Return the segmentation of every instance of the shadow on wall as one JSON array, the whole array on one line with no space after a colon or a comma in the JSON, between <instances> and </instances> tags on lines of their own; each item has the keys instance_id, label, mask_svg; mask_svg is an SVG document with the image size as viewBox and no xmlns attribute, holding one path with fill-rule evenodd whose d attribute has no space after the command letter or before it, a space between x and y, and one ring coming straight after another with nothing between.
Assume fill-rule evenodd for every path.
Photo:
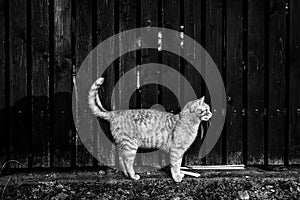
<instances>
[{"instance_id":1,"label":"shadow on wall","mask_svg":"<svg viewBox=\"0 0 300 200\"><path fill-rule=\"evenodd\" d=\"M30 133L29 128L30 122L32 125L32 137L31 144L33 155L39 156L39 154L44 155L49 147L49 128L50 124L49 107L49 98L46 96L34 96L32 100L32 119L31 123L28 114L28 98L26 97L16 101L14 105L10 107L10 116L9 120L10 126L9 133L4 133L1 135L9 134L9 141L2 139L0 140L1 154L5 156L5 144L9 142L11 155L21 156L20 157L28 155ZM54 93L54 109L53 140L55 147L58 151L66 151L70 150L71 133L74 129L74 125L72 113L72 97L71 93L65 92ZM4 126L5 110L1 108L0 112L2 128Z\"/></svg>"}]
</instances>

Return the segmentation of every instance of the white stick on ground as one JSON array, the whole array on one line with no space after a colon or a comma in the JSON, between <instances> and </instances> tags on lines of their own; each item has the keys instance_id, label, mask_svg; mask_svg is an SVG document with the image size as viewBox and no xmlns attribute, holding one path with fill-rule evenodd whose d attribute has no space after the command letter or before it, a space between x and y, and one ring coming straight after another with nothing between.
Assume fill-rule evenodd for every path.
<instances>
[{"instance_id":1,"label":"white stick on ground","mask_svg":"<svg viewBox=\"0 0 300 200\"><path fill-rule=\"evenodd\" d=\"M186 175L192 176L194 177L198 177L201 175L198 173L191 172L180 170L180 172Z\"/></svg>"},{"instance_id":2,"label":"white stick on ground","mask_svg":"<svg viewBox=\"0 0 300 200\"><path fill-rule=\"evenodd\" d=\"M180 169L188 170L192 168L184 167L180 167Z\"/></svg>"}]
</instances>

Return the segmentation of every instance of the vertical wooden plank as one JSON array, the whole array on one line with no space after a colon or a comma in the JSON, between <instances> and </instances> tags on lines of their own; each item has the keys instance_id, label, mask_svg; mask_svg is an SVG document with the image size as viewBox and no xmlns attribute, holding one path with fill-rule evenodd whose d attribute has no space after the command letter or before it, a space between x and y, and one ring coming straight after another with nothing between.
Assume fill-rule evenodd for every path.
<instances>
[{"instance_id":1,"label":"vertical wooden plank","mask_svg":"<svg viewBox=\"0 0 300 200\"><path fill-rule=\"evenodd\" d=\"M184 1L184 26L185 34L189 36L199 43L199 44L203 45L203 41L201 41L201 34L203 31L203 25L204 19L202 19L203 14L203 10L202 6L201 1L195 0ZM195 141L190 148L186 154L187 158L186 163L189 165L198 165L202 163L199 157L199 152L201 145L201 138L199 135L201 130L199 129L198 135ZM185 63L183 67L184 67L184 74L186 78L192 85L196 95L199 97L202 96L201 91L201 87L198 86L204 83L193 74L192 67L189 63ZM195 52L183 52L183 54L191 59L195 59ZM195 44L191 44L194 46L188 48L194 49ZM188 45L185 42L184 45Z\"/></svg>"},{"instance_id":2,"label":"vertical wooden plank","mask_svg":"<svg viewBox=\"0 0 300 200\"><path fill-rule=\"evenodd\" d=\"M141 0L141 27L158 27L158 12L160 12L158 9L158 0ZM158 104L158 85L146 85L140 88L141 92L141 108L150 108L156 104ZM158 51L146 49L141 49L141 64L152 63L158 63ZM150 78L153 80L159 80L159 72L156 68L156 74L152 74L153 70L154 69L144 68L139 73L140 80L146 80ZM159 164L158 160L158 156L159 152L152 156L153 157L147 156L143 157L143 164L148 165L155 166Z\"/></svg>"},{"instance_id":3,"label":"vertical wooden plank","mask_svg":"<svg viewBox=\"0 0 300 200\"><path fill-rule=\"evenodd\" d=\"M3 127L3 131L1 131L1 135L0 137L4 139L0 139L0 167L5 161L5 135L7 134L4 129L5 125L4 121L5 117L5 0L0 0L0 126Z\"/></svg>"},{"instance_id":4,"label":"vertical wooden plank","mask_svg":"<svg viewBox=\"0 0 300 200\"><path fill-rule=\"evenodd\" d=\"M53 161L54 159L54 147L53 143L54 129L54 65L55 61L54 50L55 49L54 44L55 38L54 40L55 30L55 20L54 15L55 17L54 10L54 1L49 1L49 5L48 3L49 8L48 13L49 11L49 116L49 125L48 129L49 135L49 155L50 159L49 164L50 162L50 168L52 168L54 163Z\"/></svg>"},{"instance_id":5,"label":"vertical wooden plank","mask_svg":"<svg viewBox=\"0 0 300 200\"><path fill-rule=\"evenodd\" d=\"M172 0L162 1L162 11L163 9L162 18L162 27L175 30L179 32L180 30L180 19L178 15L179 15L180 11L180 0L170 1ZM172 40L164 40L164 35L162 35L162 46L169 46L174 45L178 46L178 51L177 55L172 54L168 52L163 51L162 54L162 64L166 65L175 69L179 72L180 72L180 59L179 55L180 51L180 35L178 34L174 34ZM163 87L162 94L162 104L165 108L167 112L179 112L179 108L180 109L176 103L168 93L166 90L167 88ZM178 90L180 89L180 85L178 81ZM169 77L162 77L162 79L166 79ZM169 41L173 43L168 43L165 41ZM164 71L169 69L162 69ZM179 75L177 78L178 78L179 81Z\"/></svg>"},{"instance_id":6,"label":"vertical wooden plank","mask_svg":"<svg viewBox=\"0 0 300 200\"><path fill-rule=\"evenodd\" d=\"M136 1L126 0L122 1L119 1L119 31L122 32L126 30L132 29L136 27ZM136 52L130 52L120 57L119 62L119 79L131 68L136 66ZM128 109L127 101L126 103L124 100L124 95L126 95L126 85L129 85L129 87L133 87L132 86L136 88L136 79L129 82L131 83L126 83L123 81L120 82L119 95L119 106L121 106L117 109ZM123 50L126 50L128 46L129 46L128 41L120 41L119 45L120 44L119 48ZM130 103L129 108L132 109L137 108L137 103L135 97ZM140 155L137 154L135 161L138 165L141 165L141 159ZM136 38L136 34L135 33L131 35L130 36L132 42Z\"/></svg>"},{"instance_id":7,"label":"vertical wooden plank","mask_svg":"<svg viewBox=\"0 0 300 200\"><path fill-rule=\"evenodd\" d=\"M75 47L76 67L76 70L78 70L84 59L89 54L92 49L92 5L92 0L76 0L76 12L75 10L76 15L75 40L76 40ZM91 155L83 144L79 137L77 135L76 140L76 156L77 166L92 166L92 157ZM94 127L91 125L92 119L88 118L86 114L88 111L79 104L79 101L85 101L81 99L77 99L76 103L77 111L77 115L82 117L78 117L85 122L74 122L76 123L80 123L82 130L88 130ZM91 71L87 71L84 77L78 77L75 88L78 88L82 86L84 81L88 80L92 80L92 75Z\"/></svg>"},{"instance_id":8,"label":"vertical wooden plank","mask_svg":"<svg viewBox=\"0 0 300 200\"><path fill-rule=\"evenodd\" d=\"M264 88L265 58L265 23L266 23L264 18L265 14L265 2L258 0L249 0L248 3L249 8L248 13L248 81L248 113L247 117L248 123L248 131L249 135L248 140L248 158L249 164L263 164L264 160L264 103Z\"/></svg>"},{"instance_id":9,"label":"vertical wooden plank","mask_svg":"<svg viewBox=\"0 0 300 200\"><path fill-rule=\"evenodd\" d=\"M55 36L55 54L54 77L54 135L53 139L54 155L54 166L58 167L63 167L70 166L71 156L71 138L72 134L71 130L72 116L72 97L71 99L72 90L71 86L72 80L71 40L71 1L55 0L54 5L54 10Z\"/></svg>"},{"instance_id":10,"label":"vertical wooden plank","mask_svg":"<svg viewBox=\"0 0 300 200\"><path fill-rule=\"evenodd\" d=\"M136 2L128 0L124 1L119 1L119 28L120 32L135 28L136 26ZM136 66L136 53L134 52L130 52L120 58L120 62L119 77L120 79L126 72L126 71L134 66ZM120 41L120 49L126 50L128 45L128 41ZM120 98L121 108L125 108L128 109L126 104L122 104L122 96L125 95L125 91L121 91L122 89L120 91ZM136 102L133 102L133 105L128 105L131 106L129 107L136 108ZM135 38L137 34L133 34L130 38ZM136 85L136 81L131 81L133 82L129 84L133 84ZM121 88L126 88L123 86L121 86ZM121 84L124 85L123 81Z\"/></svg>"},{"instance_id":11,"label":"vertical wooden plank","mask_svg":"<svg viewBox=\"0 0 300 200\"><path fill-rule=\"evenodd\" d=\"M221 74L222 72L222 42L223 38L222 31L222 23L223 25L222 16L222 0L208 0L206 3L206 30L205 43L207 52L208 52L214 61L218 68L220 72ZM212 151L208 154L207 159L206 159L208 164L221 164L222 160L222 141L221 136ZM210 104L210 100L208 90L205 95L206 97L206 102Z\"/></svg>"},{"instance_id":12,"label":"vertical wooden plank","mask_svg":"<svg viewBox=\"0 0 300 200\"><path fill-rule=\"evenodd\" d=\"M284 116L286 111L285 104L285 47L286 43L285 38L285 0L270 0L270 22L269 26L270 30L269 35L269 142L269 164L282 164L283 162L284 141L285 129L285 123Z\"/></svg>"},{"instance_id":13,"label":"vertical wooden plank","mask_svg":"<svg viewBox=\"0 0 300 200\"><path fill-rule=\"evenodd\" d=\"M180 0L165 0L167 1L162 0L162 27L165 28L172 29L179 32L180 30L180 19L179 15L180 11ZM162 35L162 46L178 46L178 50L177 55L172 54L168 52L162 51L161 54L162 64L166 65L180 72L180 34L173 34L172 38L164 39L164 35ZM173 96L171 96L166 87L162 87L161 92L162 92L161 97L161 103L164 107L167 112L178 113L181 109L177 102L180 100L174 102ZM163 153L163 157L165 157L165 162L169 164L169 155L164 155ZM163 74L166 74L169 69L168 68L164 68L159 70L161 70ZM180 81L179 80L177 84L178 92L180 89ZM162 80L170 78L168 77L162 76ZM179 75L174 78L180 80L180 76ZM169 43L165 41L171 42Z\"/></svg>"},{"instance_id":14,"label":"vertical wooden plank","mask_svg":"<svg viewBox=\"0 0 300 200\"><path fill-rule=\"evenodd\" d=\"M135 2L127 0L125 1L119 1L119 32L122 32L136 27L136 2ZM124 55L120 58L119 69L119 79L131 68L136 65L136 54L135 52L131 52ZM126 91L122 91L122 88L126 88L123 86L124 82L122 82L120 86L119 95L120 93L120 108L124 109L128 109L128 105L125 104L128 102L122 102L122 96L124 96ZM121 49L126 50L128 46L128 41L120 41L119 44L120 44L119 48ZM136 33L130 36L132 39L136 37ZM133 84L136 85L136 81L131 81L133 82L129 84ZM137 106L135 105L130 105L130 107L134 108Z\"/></svg>"},{"instance_id":15,"label":"vertical wooden plank","mask_svg":"<svg viewBox=\"0 0 300 200\"><path fill-rule=\"evenodd\" d=\"M27 138L28 134L28 130L27 128L28 122L26 118L27 107L27 103L28 99L26 98L27 94L27 76L26 54L27 56L26 47L26 1L22 0L20 1L9 1L10 36L9 38L10 42L10 104L11 108L10 123L10 151L11 159L17 160L24 166L16 166L19 167L27 167L28 147L28 142Z\"/></svg>"},{"instance_id":16,"label":"vertical wooden plank","mask_svg":"<svg viewBox=\"0 0 300 200\"><path fill-rule=\"evenodd\" d=\"M300 164L300 105L300 95L299 91L300 79L300 56L299 58L300 52L300 37L299 33L300 29L300 17L299 19L300 2L296 0L291 0L290 3L290 62L290 87L289 91L290 99L290 118L289 116L290 122L290 144L289 148L290 152L289 154L290 160L290 164Z\"/></svg>"},{"instance_id":17,"label":"vertical wooden plank","mask_svg":"<svg viewBox=\"0 0 300 200\"><path fill-rule=\"evenodd\" d=\"M245 65L243 62L243 54L242 50L243 46L243 24L242 20L243 12L243 0L238 0L236 1L227 1L226 11L227 15L227 26L226 30L227 40L227 53L226 57L227 63L227 93L228 97L227 114L227 125L226 129L227 135L227 164L239 164L242 162L243 152L242 153L243 145L243 126L242 122L243 108L243 92L247 91L242 91L243 87L243 70L246 70Z\"/></svg>"},{"instance_id":18,"label":"vertical wooden plank","mask_svg":"<svg viewBox=\"0 0 300 200\"><path fill-rule=\"evenodd\" d=\"M106 1L98 0L97 3L98 7L97 12L97 30L96 34L97 38L97 43L99 44L106 39L114 35L115 27L114 16L115 8L114 1ZM100 89L100 98L103 105L107 110L112 110L113 105L111 105L111 95L114 88L115 82L115 69L113 65L106 69L105 74L99 74L96 76L104 76L105 81L104 81L103 85ZM98 138L98 158L101 158L103 164L107 164L111 166L115 164L115 152L114 145L106 142L103 137L108 137L103 135ZM111 134L109 130L110 127L108 122L104 120L100 120L102 130L106 132L107 134ZM100 61L98 58L98 67L104 67L102 63L104 63L106 58L110 62L114 61L110 58L113 56L105 56L105 59L100 58ZM114 54L114 47L110 53L110 54ZM114 41L112 41L112 46L114 45Z\"/></svg>"},{"instance_id":19,"label":"vertical wooden plank","mask_svg":"<svg viewBox=\"0 0 300 200\"><path fill-rule=\"evenodd\" d=\"M27 12L26 19L26 48L26 63L27 67L26 80L27 86L26 90L27 96L26 111L27 129L28 155L28 159L27 164L28 162L28 168L32 168L33 157L32 146L32 131L33 127L32 122L33 118L32 116L33 112L33 108L32 101L33 103L32 90L32 39L31 32L32 26L31 21L32 15L31 11L32 7L31 1L27 0L29 1L26 1L26 14Z\"/></svg>"},{"instance_id":20,"label":"vertical wooden plank","mask_svg":"<svg viewBox=\"0 0 300 200\"><path fill-rule=\"evenodd\" d=\"M141 27L157 27L158 25L158 1L156 0L144 0L146 1L141 1ZM141 53L142 61L143 62L140 64L144 64L152 62L158 62L158 52L156 51L152 51L148 49L143 49ZM153 102L157 103L157 95L156 90L154 94L153 92L153 97L148 96L154 100L150 100L143 98L143 104L147 104L148 102L147 101ZM140 77L143 79L148 77L143 77L149 75L146 70L148 69L144 69L141 73ZM142 96L144 96L146 91L142 91ZM152 70L149 71L152 72Z\"/></svg>"},{"instance_id":21,"label":"vertical wooden plank","mask_svg":"<svg viewBox=\"0 0 300 200\"><path fill-rule=\"evenodd\" d=\"M33 0L32 3L32 20L31 18L32 28L31 34L32 40L32 86L33 104L32 133L33 167L49 167L49 145L48 120L48 100L49 96L48 73L49 61L48 63L49 47L49 29L48 0Z\"/></svg>"}]
</instances>

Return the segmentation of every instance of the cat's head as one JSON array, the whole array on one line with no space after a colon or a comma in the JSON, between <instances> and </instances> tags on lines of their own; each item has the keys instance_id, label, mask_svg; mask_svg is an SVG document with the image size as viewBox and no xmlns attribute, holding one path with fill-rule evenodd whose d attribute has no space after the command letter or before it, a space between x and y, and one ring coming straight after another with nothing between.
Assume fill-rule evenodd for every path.
<instances>
[{"instance_id":1,"label":"cat's head","mask_svg":"<svg viewBox=\"0 0 300 200\"><path fill-rule=\"evenodd\" d=\"M207 121L212 117L212 113L210 111L210 107L204 101L204 96L198 99L187 103L183 110L188 111L188 112L196 114L200 119L202 121Z\"/></svg>"}]
</instances>

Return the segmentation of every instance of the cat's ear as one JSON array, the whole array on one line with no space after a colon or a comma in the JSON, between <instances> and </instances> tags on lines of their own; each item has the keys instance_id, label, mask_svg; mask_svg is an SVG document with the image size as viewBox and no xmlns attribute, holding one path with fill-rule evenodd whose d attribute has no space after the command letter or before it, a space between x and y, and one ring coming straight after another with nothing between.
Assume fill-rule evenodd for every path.
<instances>
[{"instance_id":1,"label":"cat's ear","mask_svg":"<svg viewBox=\"0 0 300 200\"><path fill-rule=\"evenodd\" d=\"M204 102L204 96L199 99L199 103L201 106Z\"/></svg>"}]
</instances>

